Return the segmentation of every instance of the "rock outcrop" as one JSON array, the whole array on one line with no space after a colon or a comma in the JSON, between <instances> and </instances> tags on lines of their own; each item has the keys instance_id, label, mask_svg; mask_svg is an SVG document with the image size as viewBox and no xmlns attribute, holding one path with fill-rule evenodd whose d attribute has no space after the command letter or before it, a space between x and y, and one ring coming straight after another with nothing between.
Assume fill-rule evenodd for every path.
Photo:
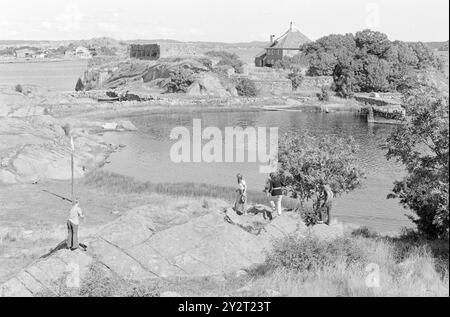
<instances>
[{"instance_id":1,"label":"rock outcrop","mask_svg":"<svg viewBox=\"0 0 450 317\"><path fill-rule=\"evenodd\" d=\"M103 65L96 65L85 72L83 82L87 89L111 89L119 91L127 90L135 92L149 90L153 90L160 93L165 92L165 87L170 79L171 75L181 69L186 70L192 74L192 79L193 83L186 93L192 96L204 96L225 97L236 96L237 94L234 88L229 85L224 85L218 73L213 71L212 60L200 57L189 57L187 58L168 58L157 61L150 61L130 60L119 62L109 62Z\"/></svg>"},{"instance_id":2,"label":"rock outcrop","mask_svg":"<svg viewBox=\"0 0 450 317\"><path fill-rule=\"evenodd\" d=\"M84 241L88 246L87 252L62 250L57 251L39 260L0 286L0 296L34 296L46 291L58 295L61 279L72 278L70 272L75 272L82 281L93 264L102 266L107 272L128 281L163 280L176 280L180 278L214 277L225 280L224 276L231 273L235 275L245 275L247 270L263 262L275 239L294 234L305 235L313 232L302 223L297 213L286 213L270 221L262 216L268 209L262 205L250 210L249 215L239 216L231 208L224 211L211 210L206 207L179 204L162 210L151 205L136 208L104 227L101 231ZM325 230L334 231L326 226L320 228L321 238L327 237Z\"/></svg>"},{"instance_id":3,"label":"rock outcrop","mask_svg":"<svg viewBox=\"0 0 450 317\"><path fill-rule=\"evenodd\" d=\"M46 179L63 180L71 178L70 143L64 132L60 123L50 116L36 116L24 118L0 118L0 183L30 183ZM99 137L80 131L74 130L74 136L76 151L74 159L74 178L84 177L85 173L102 163L108 155L112 148L102 142Z\"/></svg>"},{"instance_id":4,"label":"rock outcrop","mask_svg":"<svg viewBox=\"0 0 450 317\"><path fill-rule=\"evenodd\" d=\"M277 237L294 233L298 228L299 219L296 214L288 213L269 222L260 215L245 216L239 217L230 210L226 212L181 206L163 211L152 206L144 206L134 209L105 227L99 232L85 241L88 246L88 252L60 250L45 258L39 260L2 285L0 287L0 296L33 296L45 291L58 295L58 282L72 270L76 270L82 280L93 263L99 264L126 280L168 279L186 277L222 276L227 273L238 272L264 262L266 251L270 249L272 241ZM260 227L260 233L247 231L238 221L243 221Z\"/></svg>"},{"instance_id":5,"label":"rock outcrop","mask_svg":"<svg viewBox=\"0 0 450 317\"><path fill-rule=\"evenodd\" d=\"M71 179L71 158L70 141L62 127L68 124L72 127L71 133L74 138L76 152L74 158L74 175L76 179L82 177L90 170L102 164L114 149L112 145L107 144L94 132L101 131L135 131L136 127L130 122L124 120L112 123L83 121L71 118L58 119L48 115L53 103L63 104L70 101L60 94L37 86L24 86L22 92L15 91L13 87L0 86L0 183L12 184L17 183L34 183L44 179L62 180Z\"/></svg>"}]
</instances>

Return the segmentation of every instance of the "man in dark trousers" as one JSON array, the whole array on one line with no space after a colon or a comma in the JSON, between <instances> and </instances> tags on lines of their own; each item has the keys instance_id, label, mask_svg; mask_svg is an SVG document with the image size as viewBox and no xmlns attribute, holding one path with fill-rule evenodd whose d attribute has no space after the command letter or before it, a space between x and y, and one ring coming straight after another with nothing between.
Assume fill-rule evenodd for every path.
<instances>
[{"instance_id":1,"label":"man in dark trousers","mask_svg":"<svg viewBox=\"0 0 450 317\"><path fill-rule=\"evenodd\" d=\"M273 210L274 211L276 210L278 215L281 216L282 212L282 205L281 205L283 193L282 192L282 184L278 177L277 177L275 173L271 173L269 176L268 183L269 188L268 189L270 203Z\"/></svg>"},{"instance_id":2,"label":"man in dark trousers","mask_svg":"<svg viewBox=\"0 0 450 317\"><path fill-rule=\"evenodd\" d=\"M69 214L69 218L67 222L68 233L67 242L67 248L70 248L72 251L78 249L79 246L78 237L79 218L84 218L84 216L80 207L79 208L79 203L78 199L75 199L72 207Z\"/></svg>"}]
</instances>

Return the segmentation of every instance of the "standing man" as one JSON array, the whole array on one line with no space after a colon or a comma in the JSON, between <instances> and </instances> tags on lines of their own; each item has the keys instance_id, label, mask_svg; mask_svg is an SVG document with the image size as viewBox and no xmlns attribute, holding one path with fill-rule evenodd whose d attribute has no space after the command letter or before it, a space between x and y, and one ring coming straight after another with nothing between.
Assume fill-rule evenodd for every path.
<instances>
[{"instance_id":1,"label":"standing man","mask_svg":"<svg viewBox=\"0 0 450 317\"><path fill-rule=\"evenodd\" d=\"M69 218L67 222L68 233L67 244L67 248L70 248L72 251L78 249L79 246L78 237L79 218L84 218L84 216L80 207L79 208L79 203L78 199L73 200L73 205L70 211Z\"/></svg>"},{"instance_id":2,"label":"standing man","mask_svg":"<svg viewBox=\"0 0 450 317\"><path fill-rule=\"evenodd\" d=\"M326 185L323 185L323 189L325 196L325 198L323 208L326 211L327 215L327 220L325 223L325 224L330 225L331 219L331 215L332 203L334 196L334 194L331 188L328 184L324 184Z\"/></svg>"},{"instance_id":3,"label":"standing man","mask_svg":"<svg viewBox=\"0 0 450 317\"><path fill-rule=\"evenodd\" d=\"M282 198L282 184L278 177L277 177L275 173L270 173L268 182L269 188L268 187L268 192L271 196L269 198L273 211L277 211L278 215L281 216L282 212L282 204L281 206Z\"/></svg>"}]
</instances>

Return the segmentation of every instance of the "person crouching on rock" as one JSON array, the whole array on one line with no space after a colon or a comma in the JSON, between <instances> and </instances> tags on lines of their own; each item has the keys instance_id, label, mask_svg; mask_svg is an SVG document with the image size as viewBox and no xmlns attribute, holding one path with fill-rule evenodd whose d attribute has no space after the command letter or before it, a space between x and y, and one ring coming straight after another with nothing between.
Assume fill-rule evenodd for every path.
<instances>
[{"instance_id":1,"label":"person crouching on rock","mask_svg":"<svg viewBox=\"0 0 450 317\"><path fill-rule=\"evenodd\" d=\"M79 246L78 237L79 218L84 218L84 216L80 207L79 208L79 203L78 199L74 199L73 205L70 211L69 218L67 222L68 233L67 242L67 248L74 250L78 249Z\"/></svg>"},{"instance_id":2,"label":"person crouching on rock","mask_svg":"<svg viewBox=\"0 0 450 317\"><path fill-rule=\"evenodd\" d=\"M246 214L247 191L247 185L242 175L240 174L236 174L238 186L236 190L237 194L237 195L234 207L236 213L241 214Z\"/></svg>"},{"instance_id":3,"label":"person crouching on rock","mask_svg":"<svg viewBox=\"0 0 450 317\"><path fill-rule=\"evenodd\" d=\"M270 203L273 211L276 211L279 216L282 214L282 205L281 205L283 193L282 190L282 183L276 175L275 173L271 173L269 176L268 182L269 188L268 187L269 199Z\"/></svg>"}]
</instances>

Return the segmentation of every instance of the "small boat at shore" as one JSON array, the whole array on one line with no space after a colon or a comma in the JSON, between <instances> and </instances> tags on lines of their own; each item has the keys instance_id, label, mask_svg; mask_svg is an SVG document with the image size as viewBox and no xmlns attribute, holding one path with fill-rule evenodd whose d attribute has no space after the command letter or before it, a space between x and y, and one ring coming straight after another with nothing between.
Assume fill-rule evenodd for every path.
<instances>
[{"instance_id":1,"label":"small boat at shore","mask_svg":"<svg viewBox=\"0 0 450 317\"><path fill-rule=\"evenodd\" d=\"M367 119L368 123L385 124L396 124L394 125L404 124L406 120L406 116L405 111L402 107L394 108L379 107L375 106L371 106L368 110Z\"/></svg>"},{"instance_id":2,"label":"small boat at shore","mask_svg":"<svg viewBox=\"0 0 450 317\"><path fill-rule=\"evenodd\" d=\"M120 101L120 97L100 97L96 100L99 102L115 102Z\"/></svg>"},{"instance_id":3,"label":"small boat at shore","mask_svg":"<svg viewBox=\"0 0 450 317\"><path fill-rule=\"evenodd\" d=\"M406 120L406 111L402 105L399 96L389 96L389 99L385 96L381 97L380 94L367 95L365 94L360 94L354 97L357 101L365 105L365 111L367 114L367 123L384 124L404 124Z\"/></svg>"}]
</instances>

